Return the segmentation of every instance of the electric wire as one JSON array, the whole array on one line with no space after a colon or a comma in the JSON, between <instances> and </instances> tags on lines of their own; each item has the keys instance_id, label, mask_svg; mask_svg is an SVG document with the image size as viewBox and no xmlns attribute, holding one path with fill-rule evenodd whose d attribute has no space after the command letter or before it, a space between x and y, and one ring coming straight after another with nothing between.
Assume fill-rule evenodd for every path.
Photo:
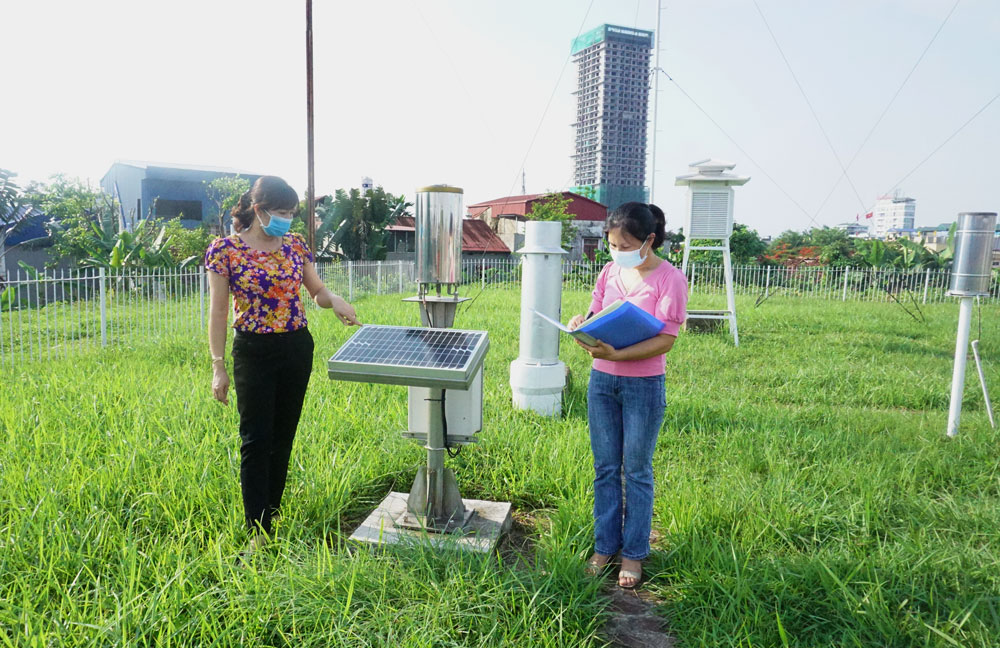
<instances>
[{"instance_id":1,"label":"electric wire","mask_svg":"<svg viewBox=\"0 0 1000 648\"><path fill-rule=\"evenodd\" d=\"M841 180L846 174L868 142L899 95L941 32L961 0L956 0L954 4L917 59L886 105L858 148L849 161L844 170L835 182L816 211L815 216L819 215L835 191Z\"/></svg>"},{"instance_id":2,"label":"electric wire","mask_svg":"<svg viewBox=\"0 0 1000 648\"><path fill-rule=\"evenodd\" d=\"M659 72L663 73L686 98L714 124L725 137L727 137L740 152L755 166L797 207L809 218L809 212L785 190L783 186L772 177L761 164L756 161L712 116L680 86L663 68L658 68Z\"/></svg>"},{"instance_id":3,"label":"electric wire","mask_svg":"<svg viewBox=\"0 0 1000 648\"><path fill-rule=\"evenodd\" d=\"M542 115L530 141L520 166L515 174L507 194L506 200L513 196L513 192L518 177L524 168L529 155L543 124L548 111L558 90L564 74L567 67L572 58L572 51L566 58L560 71L559 75L543 111ZM576 38L578 38L582 32L595 1L591 0L578 30ZM507 205L507 201L501 205L501 209Z\"/></svg>"},{"instance_id":4,"label":"electric wire","mask_svg":"<svg viewBox=\"0 0 1000 648\"><path fill-rule=\"evenodd\" d=\"M849 175L846 168L813 106L800 82L758 3L757 0L752 0L764 24L795 83L807 106L842 171L842 177L846 177L860 205L864 208L865 204ZM815 224L814 217L811 217L810 225Z\"/></svg>"},{"instance_id":5,"label":"electric wire","mask_svg":"<svg viewBox=\"0 0 1000 648\"><path fill-rule=\"evenodd\" d=\"M892 186L886 194L890 193L897 188L950 141L1000 97L1000 93L995 95L970 117L919 163Z\"/></svg>"}]
</instances>

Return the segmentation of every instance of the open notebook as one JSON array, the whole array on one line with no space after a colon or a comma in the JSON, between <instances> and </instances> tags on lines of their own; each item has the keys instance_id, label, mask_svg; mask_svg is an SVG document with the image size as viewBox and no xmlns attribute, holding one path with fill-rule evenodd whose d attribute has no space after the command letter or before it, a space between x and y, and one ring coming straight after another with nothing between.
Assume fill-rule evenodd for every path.
<instances>
[{"instance_id":1,"label":"open notebook","mask_svg":"<svg viewBox=\"0 0 1000 648\"><path fill-rule=\"evenodd\" d=\"M629 301L617 300L586 320L576 330L571 330L561 323L535 310L532 311L544 321L590 346L594 346L599 339L616 349L627 347L655 336L663 329L665 324Z\"/></svg>"}]
</instances>

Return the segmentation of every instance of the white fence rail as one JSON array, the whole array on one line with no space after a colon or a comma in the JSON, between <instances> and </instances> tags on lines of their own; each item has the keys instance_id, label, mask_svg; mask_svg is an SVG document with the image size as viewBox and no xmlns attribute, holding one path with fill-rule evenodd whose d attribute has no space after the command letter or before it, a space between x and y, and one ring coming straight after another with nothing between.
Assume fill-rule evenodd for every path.
<instances>
[{"instance_id":1,"label":"white fence rail","mask_svg":"<svg viewBox=\"0 0 1000 648\"><path fill-rule=\"evenodd\" d=\"M121 271L94 269L66 272L27 274L18 270L0 285L0 368L31 360L65 357L76 347L126 344L136 339L170 333L202 335L206 326L208 294L205 272L199 267L183 269L148 269ZM735 293L766 298L774 296L806 297L845 301L885 302L915 299L925 304L945 300L950 271L865 268L805 267L799 268L740 266L734 268ZM352 301L366 295L417 293L414 262L402 261L320 263L318 270L328 287ZM479 258L462 261L462 292L467 296L487 287L519 289L521 277L519 259ZM724 276L722 266L691 264L687 271L691 296L724 295ZM563 261L564 288L590 290L602 266L589 261ZM988 301L1000 301L1000 283L993 283Z\"/></svg>"}]
</instances>

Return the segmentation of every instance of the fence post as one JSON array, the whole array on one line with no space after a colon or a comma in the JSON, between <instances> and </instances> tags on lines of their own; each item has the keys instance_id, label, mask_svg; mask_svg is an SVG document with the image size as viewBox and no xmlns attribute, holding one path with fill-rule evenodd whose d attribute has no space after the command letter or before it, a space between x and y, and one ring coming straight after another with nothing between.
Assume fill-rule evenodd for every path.
<instances>
[{"instance_id":1,"label":"fence post","mask_svg":"<svg viewBox=\"0 0 1000 648\"><path fill-rule=\"evenodd\" d=\"M769 297L770 278L771 274L771 267L769 264L766 269L765 293L765 299Z\"/></svg>"},{"instance_id":2,"label":"fence post","mask_svg":"<svg viewBox=\"0 0 1000 648\"><path fill-rule=\"evenodd\" d=\"M102 266L99 270L99 284L100 308L101 343L103 348L107 346L107 324L106 301L106 271Z\"/></svg>"},{"instance_id":3,"label":"fence post","mask_svg":"<svg viewBox=\"0 0 1000 648\"><path fill-rule=\"evenodd\" d=\"M348 259L347 264L349 302L353 303L354 301L353 271L353 262Z\"/></svg>"},{"instance_id":4,"label":"fence post","mask_svg":"<svg viewBox=\"0 0 1000 648\"><path fill-rule=\"evenodd\" d=\"M485 290L486 278L485 272L486 268L486 260L484 255L481 261L481 290Z\"/></svg>"},{"instance_id":5,"label":"fence post","mask_svg":"<svg viewBox=\"0 0 1000 648\"><path fill-rule=\"evenodd\" d=\"M846 301L849 273L850 272L849 268L845 266L845 272L843 288L842 301Z\"/></svg>"},{"instance_id":6,"label":"fence post","mask_svg":"<svg viewBox=\"0 0 1000 648\"><path fill-rule=\"evenodd\" d=\"M691 265L691 284L689 292L690 294L694 294L695 283L696 273L696 263L692 262Z\"/></svg>"},{"instance_id":7,"label":"fence post","mask_svg":"<svg viewBox=\"0 0 1000 648\"><path fill-rule=\"evenodd\" d=\"M403 262L401 259L398 263L398 273L399 293L402 294L404 290L403 281Z\"/></svg>"},{"instance_id":8,"label":"fence post","mask_svg":"<svg viewBox=\"0 0 1000 648\"><path fill-rule=\"evenodd\" d=\"M931 271L929 267L926 271L924 288L922 301L923 305L927 303L927 300Z\"/></svg>"},{"instance_id":9,"label":"fence post","mask_svg":"<svg viewBox=\"0 0 1000 648\"><path fill-rule=\"evenodd\" d=\"M205 300L207 275L205 267L201 265L199 280L199 298L200 318L200 322L202 330L206 329L205 314Z\"/></svg>"}]
</instances>

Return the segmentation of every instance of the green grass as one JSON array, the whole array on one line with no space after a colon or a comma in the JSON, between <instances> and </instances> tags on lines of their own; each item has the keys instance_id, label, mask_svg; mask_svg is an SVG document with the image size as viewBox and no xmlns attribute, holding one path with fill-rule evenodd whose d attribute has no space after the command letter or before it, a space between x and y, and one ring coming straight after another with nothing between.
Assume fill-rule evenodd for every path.
<instances>
[{"instance_id":1,"label":"green grass","mask_svg":"<svg viewBox=\"0 0 1000 648\"><path fill-rule=\"evenodd\" d=\"M344 538L390 489L407 490L425 453L398 433L405 425L405 388L328 381L324 361L351 334L327 313L310 311L317 347L315 370L296 442L277 541L246 570L232 567L242 542L236 411L211 401L205 341L181 334L134 341L132 347L74 351L70 357L4 371L0 420L0 646L214 645L307 646L598 646L605 602L597 585L583 576L579 560L590 552L591 471L584 399L588 366L584 353L565 343L562 354L574 373L562 419L547 419L511 409L507 367L517 354L519 292L486 291L458 318L458 327L490 330L482 440L450 461L465 497L511 501L536 551L532 556L458 556L422 550L380 552L349 547ZM957 304L927 306L928 324L918 324L895 306L774 297L755 310L752 299L740 299L741 347L723 334L683 334L668 358L668 411L656 453L655 552L647 564L648 588L662 601L660 609L683 646L990 646L1000 637L1000 463L973 367L969 368L961 436L945 438ZM359 315L368 323L418 324L417 307L388 296L358 300ZM992 305L984 309L982 347L991 386L999 391L1000 328ZM563 317L586 308L586 292L565 293ZM719 299L696 296L692 308L714 307Z\"/></svg>"}]
</instances>

